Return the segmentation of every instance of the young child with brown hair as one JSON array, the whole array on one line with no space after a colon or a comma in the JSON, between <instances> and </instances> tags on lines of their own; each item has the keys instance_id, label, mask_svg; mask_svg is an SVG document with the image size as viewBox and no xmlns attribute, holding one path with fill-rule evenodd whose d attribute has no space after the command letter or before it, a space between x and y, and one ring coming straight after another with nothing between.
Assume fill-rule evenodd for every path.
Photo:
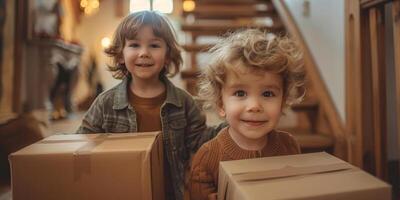
<instances>
[{"instance_id":1,"label":"young child with brown hair","mask_svg":"<svg viewBox=\"0 0 400 200\"><path fill-rule=\"evenodd\" d=\"M218 170L220 161L245 159L292 154L300 154L299 145L289 133L275 130L282 113L282 109L288 104L303 97L304 91L304 75L301 52L292 40L286 37L280 37L268 38L265 32L255 29L248 29L234 33L218 42L211 50L212 59L207 67L203 70L200 83L199 96L205 99L208 105L216 109L221 117L225 118L229 126L221 130L217 136L203 145L194 156L192 163L188 186L191 200L216 199L218 183Z\"/></svg>"},{"instance_id":2,"label":"young child with brown hair","mask_svg":"<svg viewBox=\"0 0 400 200\"><path fill-rule=\"evenodd\" d=\"M166 199L183 199L183 194L185 170L191 157L203 143L214 137L220 128L206 128L205 118L201 111L190 94L176 87L168 80L167 75L172 76L179 72L182 61L179 46L175 38L174 32L167 18L161 14L153 11L142 11L133 13L124 18L117 28L111 46L105 50L106 54L112 58L112 64L109 68L115 78L122 79L121 83L109 90L104 92L97 97L87 112L77 133L108 133L162 131L165 158Z\"/></svg>"}]
</instances>

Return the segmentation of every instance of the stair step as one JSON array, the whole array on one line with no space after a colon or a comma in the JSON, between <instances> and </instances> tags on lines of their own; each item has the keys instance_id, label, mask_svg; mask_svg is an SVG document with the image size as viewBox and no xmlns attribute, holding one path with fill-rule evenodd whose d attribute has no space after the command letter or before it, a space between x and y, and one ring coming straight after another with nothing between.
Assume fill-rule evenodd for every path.
<instances>
[{"instance_id":1,"label":"stair step","mask_svg":"<svg viewBox=\"0 0 400 200\"><path fill-rule=\"evenodd\" d=\"M209 50L213 45L214 47L214 44L184 44L186 45L182 45L182 48L187 52L205 52Z\"/></svg>"},{"instance_id":2,"label":"stair step","mask_svg":"<svg viewBox=\"0 0 400 200\"><path fill-rule=\"evenodd\" d=\"M183 12L184 16L190 15L194 15L196 19L228 19L243 18L266 17L272 17L276 18L277 14L273 6L269 3L270 4L239 4L235 5L227 4L212 4L196 5L196 7L193 11L189 12Z\"/></svg>"},{"instance_id":3,"label":"stair step","mask_svg":"<svg viewBox=\"0 0 400 200\"><path fill-rule=\"evenodd\" d=\"M184 69L186 70L182 70L180 74L182 79L197 79L200 74L200 71L199 70L189 69Z\"/></svg>"},{"instance_id":4,"label":"stair step","mask_svg":"<svg viewBox=\"0 0 400 200\"><path fill-rule=\"evenodd\" d=\"M319 107L319 102L316 100L308 100L300 103L292 104L291 107L292 110L298 112L313 111L317 111Z\"/></svg>"},{"instance_id":5,"label":"stair step","mask_svg":"<svg viewBox=\"0 0 400 200\"><path fill-rule=\"evenodd\" d=\"M314 152L322 151L326 151L328 152L333 150L334 144L334 139L332 135L325 134L321 133L316 133L309 131L311 130L307 130L296 128L281 128L278 130L282 130L291 133L299 144L301 148L303 153Z\"/></svg>"},{"instance_id":6,"label":"stair step","mask_svg":"<svg viewBox=\"0 0 400 200\"><path fill-rule=\"evenodd\" d=\"M318 134L294 134L293 132L292 136L293 135L299 144L301 148L309 148L318 149L329 148L333 146L333 139L332 137L328 135Z\"/></svg>"},{"instance_id":7,"label":"stair step","mask_svg":"<svg viewBox=\"0 0 400 200\"><path fill-rule=\"evenodd\" d=\"M269 0L196 0L196 5L201 4L228 4L232 5L237 4L250 4L267 3L271 3L271 1Z\"/></svg>"},{"instance_id":8,"label":"stair step","mask_svg":"<svg viewBox=\"0 0 400 200\"><path fill-rule=\"evenodd\" d=\"M229 31L232 31L243 28L258 28L268 32L276 33L280 33L284 32L285 28L280 24L275 24L271 26L262 25L258 24L234 23L224 22L220 21L222 22L211 22L213 23L207 22L209 23L203 22L198 22L190 24L182 24L181 29L183 31L190 32L193 34L198 36L203 35L220 35L224 34Z\"/></svg>"}]
</instances>

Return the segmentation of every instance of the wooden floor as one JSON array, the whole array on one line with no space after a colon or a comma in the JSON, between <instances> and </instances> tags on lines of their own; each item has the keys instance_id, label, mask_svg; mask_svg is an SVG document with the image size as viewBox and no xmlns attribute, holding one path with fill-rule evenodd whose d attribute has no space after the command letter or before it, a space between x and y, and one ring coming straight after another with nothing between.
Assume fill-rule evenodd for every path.
<instances>
[{"instance_id":1,"label":"wooden floor","mask_svg":"<svg viewBox=\"0 0 400 200\"><path fill-rule=\"evenodd\" d=\"M69 134L75 133L79 126L80 126L84 113L78 113L70 115L67 119L56 120L52 122L49 126L49 130L52 134L67 133L71 133Z\"/></svg>"},{"instance_id":2,"label":"wooden floor","mask_svg":"<svg viewBox=\"0 0 400 200\"><path fill-rule=\"evenodd\" d=\"M11 189L8 183L5 183L0 181L0 200L11 200Z\"/></svg>"}]
</instances>

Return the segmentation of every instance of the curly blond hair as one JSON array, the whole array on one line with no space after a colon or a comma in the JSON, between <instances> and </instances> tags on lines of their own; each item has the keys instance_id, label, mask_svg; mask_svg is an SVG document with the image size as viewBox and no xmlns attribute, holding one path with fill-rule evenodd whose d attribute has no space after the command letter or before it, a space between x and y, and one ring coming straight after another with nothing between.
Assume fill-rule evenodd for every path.
<instances>
[{"instance_id":1,"label":"curly blond hair","mask_svg":"<svg viewBox=\"0 0 400 200\"><path fill-rule=\"evenodd\" d=\"M245 70L258 71L267 71L276 73L282 75L283 85L283 96L284 102L283 107L290 105L295 102L301 101L305 93L304 81L305 75L303 64L302 53L296 42L286 36L272 36L257 29L245 29L230 34L218 41L216 45L210 49L211 57L209 64L202 70L198 86L199 90L198 95L200 99L204 101L203 107L206 109L210 108L218 108L221 104L222 99L221 92L226 76L228 70L234 70L238 67L245 67ZM238 61L242 65L236 65Z\"/></svg>"},{"instance_id":2,"label":"curly blond hair","mask_svg":"<svg viewBox=\"0 0 400 200\"><path fill-rule=\"evenodd\" d=\"M112 58L112 64L108 66L109 71L113 72L113 77L120 80L129 74L125 65L120 63L120 60L123 59L123 49L125 45L125 40L134 39L140 29L145 26L150 26L156 36L162 38L166 42L167 48L167 53L166 58L171 61L165 64L165 68L161 71L160 76L166 75L173 76L179 72L182 61L180 46L176 40L174 30L168 19L162 14L155 11L138 11L126 16L116 29L112 43L105 51L108 56Z\"/></svg>"}]
</instances>

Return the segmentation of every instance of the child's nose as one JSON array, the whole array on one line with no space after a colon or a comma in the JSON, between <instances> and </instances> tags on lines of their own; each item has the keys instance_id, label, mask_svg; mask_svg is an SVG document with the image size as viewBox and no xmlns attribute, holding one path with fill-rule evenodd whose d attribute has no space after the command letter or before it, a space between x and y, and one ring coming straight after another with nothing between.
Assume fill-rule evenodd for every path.
<instances>
[{"instance_id":1,"label":"child's nose","mask_svg":"<svg viewBox=\"0 0 400 200\"><path fill-rule=\"evenodd\" d=\"M248 104L248 111L251 112L261 112L263 111L263 107L259 99L257 98L250 98Z\"/></svg>"},{"instance_id":2,"label":"child's nose","mask_svg":"<svg viewBox=\"0 0 400 200\"><path fill-rule=\"evenodd\" d=\"M139 56L142 57L149 57L149 53L148 48L144 47L140 49Z\"/></svg>"}]
</instances>

